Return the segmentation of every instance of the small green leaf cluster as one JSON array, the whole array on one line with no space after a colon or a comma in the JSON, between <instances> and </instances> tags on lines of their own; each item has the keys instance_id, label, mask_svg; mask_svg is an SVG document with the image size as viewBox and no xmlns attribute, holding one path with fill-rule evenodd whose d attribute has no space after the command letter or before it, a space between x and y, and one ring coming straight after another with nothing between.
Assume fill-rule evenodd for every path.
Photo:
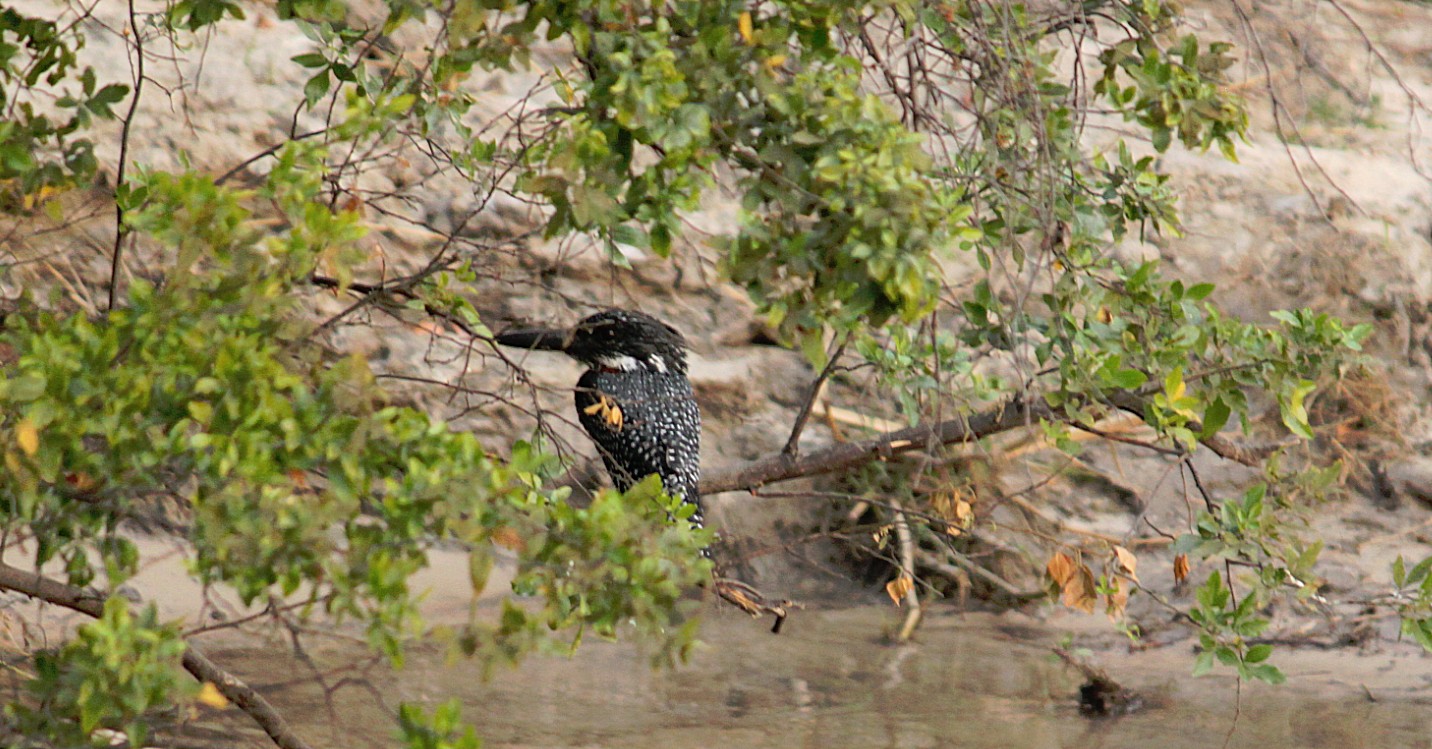
<instances>
[{"instance_id":1,"label":"small green leaf cluster","mask_svg":"<svg viewBox=\"0 0 1432 749\"><path fill-rule=\"evenodd\" d=\"M75 636L56 651L39 651L33 659L35 675L28 683L29 699L5 708L16 729L31 737L43 737L58 746L111 746L110 738L95 734L99 728L123 732L130 746L144 746L148 732L147 713L172 706L177 698L198 691L179 666L185 647L176 627L159 623L152 604L134 615L123 597L115 596L106 601L102 618L80 626Z\"/></svg>"},{"instance_id":2,"label":"small green leaf cluster","mask_svg":"<svg viewBox=\"0 0 1432 749\"><path fill-rule=\"evenodd\" d=\"M1361 343L1372 331L1367 324L1349 326L1326 314L1303 311L1273 313L1283 326L1271 328L1231 319L1205 300L1214 290L1213 284L1186 285L1160 278L1152 261L1131 269L1105 260L1103 274L1091 268L1062 274L1042 299L1050 317L1027 317L1036 361L1042 366L1057 367L1058 385L1046 398L1070 418L1091 425L1108 393L1133 390L1150 396L1144 409L1145 421L1178 444L1193 450L1199 440L1216 434L1235 413L1246 420L1249 393L1264 391L1279 399L1285 424L1297 435L1312 437L1304 401L1320 383L1331 382L1361 362ZM989 308L1000 309L994 297L977 289L973 302L966 302L966 316L973 324L964 335L973 342L1009 334Z\"/></svg>"},{"instance_id":3,"label":"small green leaf cluster","mask_svg":"<svg viewBox=\"0 0 1432 749\"><path fill-rule=\"evenodd\" d=\"M398 715L398 737L408 749L479 749L481 742L476 735L475 729L461 721L461 705L455 698L436 705L430 716L418 705L407 703L400 705Z\"/></svg>"},{"instance_id":4,"label":"small green leaf cluster","mask_svg":"<svg viewBox=\"0 0 1432 749\"><path fill-rule=\"evenodd\" d=\"M1257 637L1267 629L1268 620L1258 616L1258 597L1249 593L1237 602L1218 571L1214 571L1197 593L1197 605L1188 612L1192 620L1203 630L1200 634L1200 651L1195 660L1193 675L1198 676L1211 672L1215 662L1235 668L1241 679L1257 680L1276 685L1287 680L1281 670L1266 661L1272 653L1272 645L1267 643L1249 644L1248 640Z\"/></svg>"},{"instance_id":5,"label":"small green leaf cluster","mask_svg":"<svg viewBox=\"0 0 1432 749\"><path fill-rule=\"evenodd\" d=\"M1199 629L1203 651L1195 665L1195 675L1206 673L1215 661L1237 668L1241 677L1281 683L1282 675L1274 667L1258 665L1271 653L1271 646L1264 644L1249 646L1245 639L1259 636L1270 623L1261 613L1262 605L1291 591L1291 599L1302 603L1317 593L1315 565L1323 547L1321 540L1306 544L1297 533L1304 523L1306 508L1296 503L1290 493L1269 494L1269 483L1258 483L1240 497L1226 500L1215 508L1198 512L1193 531L1179 536L1172 551L1198 559L1228 560L1251 571L1240 578L1248 588L1240 599L1231 591L1232 580L1225 581L1216 570L1199 590L1198 605L1188 613ZM1336 485L1340 466L1302 473L1291 483L1317 498Z\"/></svg>"},{"instance_id":6,"label":"small green leaf cluster","mask_svg":"<svg viewBox=\"0 0 1432 749\"><path fill-rule=\"evenodd\" d=\"M929 179L920 137L910 133L878 98L860 92L860 65L831 42L839 24L852 22L856 4L775 3L753 12L743 3L659 3L623 7L597 2L572 5L531 4L522 19L505 27L503 37L529 35L545 23L549 37L568 35L587 71L586 81L561 81L556 89L570 108L553 137L527 150L519 189L542 196L554 209L547 226L548 236L580 231L602 236L615 255L617 245L635 246L666 255L680 226L680 212L692 209L712 181L708 170L719 160L741 167L736 178L745 215L739 232L727 243L723 269L750 292L780 330L793 335L827 327L847 330L898 315L909 321L932 309L939 276L930 253L971 232L959 193Z\"/></svg>"},{"instance_id":7,"label":"small green leaf cluster","mask_svg":"<svg viewBox=\"0 0 1432 749\"><path fill-rule=\"evenodd\" d=\"M1235 63L1231 44L1220 42L1206 44L1190 33L1166 47L1161 36L1176 25L1179 14L1172 3L1157 1L1115 3L1124 23L1147 31L1110 46L1099 55L1105 71L1094 87L1095 93L1103 96L1129 119L1148 129L1155 150L1165 152L1175 135L1188 148L1206 149L1216 143L1227 158L1235 159L1235 139L1247 128L1247 115L1239 99L1224 87L1223 72Z\"/></svg>"},{"instance_id":8,"label":"small green leaf cluster","mask_svg":"<svg viewBox=\"0 0 1432 749\"><path fill-rule=\"evenodd\" d=\"M1393 607L1401 619L1401 634L1414 640L1426 650L1432 653L1432 573L1432 557L1425 558L1408 569L1405 561L1400 554L1392 563L1391 570L1394 592L1392 598Z\"/></svg>"},{"instance_id":9,"label":"small green leaf cluster","mask_svg":"<svg viewBox=\"0 0 1432 749\"><path fill-rule=\"evenodd\" d=\"M544 640L543 631L577 629L578 635L569 647L574 647L587 629L603 637L614 637L622 626L633 626L639 636L657 645L653 658L661 664L687 657L695 642L695 601L681 601L682 592L709 576L709 563L699 560L698 550L711 542L710 532L692 529L686 521L694 508L664 495L658 478L653 475L626 492L601 491L588 508L578 509L558 499L536 501L528 507L527 524L519 549L519 573L512 583L515 594L542 599L542 607L535 608L508 601L499 620L471 622L460 634L456 643L465 654L488 652L487 668L515 662L531 650L552 650L558 644Z\"/></svg>"},{"instance_id":10,"label":"small green leaf cluster","mask_svg":"<svg viewBox=\"0 0 1432 749\"><path fill-rule=\"evenodd\" d=\"M85 43L79 25L24 15L13 7L0 8L0 112L5 113L0 123L0 207L6 210L29 209L49 191L65 189L92 179L98 166L92 141L80 135L98 119L114 119L113 106L126 99L130 88L121 84L99 85L93 68L80 66L76 55ZM37 99L35 92L46 87L46 96Z\"/></svg>"},{"instance_id":11,"label":"small green leaf cluster","mask_svg":"<svg viewBox=\"0 0 1432 749\"><path fill-rule=\"evenodd\" d=\"M331 210L323 200L324 149L294 142L281 151L265 183L257 191L230 190L195 172L141 174L124 194L130 227L173 259L162 285L136 278L125 305L98 317L27 310L10 317L0 338L18 357L0 380L0 450L8 469L0 475L0 522L11 536L34 540L39 564L62 559L70 584L119 586L138 569L139 553L119 531L126 519L146 517L156 496L175 500L195 550L194 571L203 581L229 584L246 603L274 596L307 595L314 611L365 624L372 646L400 663L405 641L421 628L410 577L428 564L431 548L455 540L470 549L474 597L485 587L493 540L519 544L519 593L541 601L534 607L509 603L499 626L474 623L471 653L490 666L551 645L552 630L587 627L608 635L625 622L659 641L669 658L685 652L694 640L694 624L679 594L710 572L696 559L710 537L668 520L691 511L663 496L658 482L575 509L539 487L555 468L553 456L520 443L508 462L491 457L473 437L414 409L387 406L366 363L356 356L327 362L307 340L311 325L294 314L299 289L319 265L348 265L363 231L356 213ZM266 233L249 207L259 200L282 211L286 229ZM111 614L126 638L150 637L155 624Z\"/></svg>"},{"instance_id":12,"label":"small green leaf cluster","mask_svg":"<svg viewBox=\"0 0 1432 749\"><path fill-rule=\"evenodd\" d=\"M748 216L741 232L727 244L723 267L770 315L772 323L788 333L819 331L824 325L843 332L882 324L894 316L909 323L933 310L942 279L931 252L979 235L968 223L972 210L958 194L925 175L929 160L921 148L922 139L906 130L883 103L858 91L858 72L853 61L839 60L796 73L779 90L766 93L758 135L751 139L751 153L739 156L757 175L742 198Z\"/></svg>"},{"instance_id":13,"label":"small green leaf cluster","mask_svg":"<svg viewBox=\"0 0 1432 749\"><path fill-rule=\"evenodd\" d=\"M854 349L863 360L873 366L881 392L892 393L897 400L899 412L913 425L929 412L933 404L949 399L973 405L995 400L1007 391L1007 386L1001 378L974 371L972 352L953 331L937 329L931 332L923 326L889 325L880 338L866 331L856 336Z\"/></svg>"}]
</instances>

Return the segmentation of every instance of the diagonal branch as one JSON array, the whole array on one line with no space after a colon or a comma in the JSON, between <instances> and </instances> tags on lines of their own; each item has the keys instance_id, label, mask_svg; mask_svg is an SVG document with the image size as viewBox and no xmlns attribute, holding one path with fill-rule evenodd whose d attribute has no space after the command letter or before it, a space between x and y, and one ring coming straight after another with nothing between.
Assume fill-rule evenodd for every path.
<instances>
[{"instance_id":1,"label":"diagonal branch","mask_svg":"<svg viewBox=\"0 0 1432 749\"><path fill-rule=\"evenodd\" d=\"M199 681L212 683L223 696L250 716L280 749L311 749L310 745L292 731L280 713L262 696L244 682L220 667L187 642L182 661L183 667ZM37 573L0 563L0 588L8 589L97 618L102 615L105 597L99 592L72 586Z\"/></svg>"}]
</instances>

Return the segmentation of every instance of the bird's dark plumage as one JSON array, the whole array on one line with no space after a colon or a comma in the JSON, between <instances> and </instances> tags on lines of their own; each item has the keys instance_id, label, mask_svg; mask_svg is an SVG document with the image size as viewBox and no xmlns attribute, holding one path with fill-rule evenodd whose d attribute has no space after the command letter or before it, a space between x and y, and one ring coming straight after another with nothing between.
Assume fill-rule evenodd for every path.
<instances>
[{"instance_id":1,"label":"bird's dark plumage","mask_svg":"<svg viewBox=\"0 0 1432 749\"><path fill-rule=\"evenodd\" d=\"M561 351L589 367L579 380L574 396L579 420L598 449L615 487L624 491L652 473L659 475L667 492L696 507L691 522L699 527L704 523L699 496L700 415L687 375L686 342L677 330L646 314L630 310L612 309L587 317L568 330L533 329L508 331L496 336L497 343L522 348Z\"/></svg>"}]
</instances>

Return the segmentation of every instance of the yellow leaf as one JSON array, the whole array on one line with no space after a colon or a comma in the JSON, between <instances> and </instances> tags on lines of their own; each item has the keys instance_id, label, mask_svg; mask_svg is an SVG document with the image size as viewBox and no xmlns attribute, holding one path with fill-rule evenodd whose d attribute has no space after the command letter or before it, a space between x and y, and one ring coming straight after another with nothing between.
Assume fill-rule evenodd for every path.
<instances>
[{"instance_id":1,"label":"yellow leaf","mask_svg":"<svg viewBox=\"0 0 1432 749\"><path fill-rule=\"evenodd\" d=\"M1137 560L1134 554L1122 546L1114 546L1113 551L1116 562L1121 570L1128 575L1131 580L1138 582L1136 571L1137 564Z\"/></svg>"},{"instance_id":2,"label":"yellow leaf","mask_svg":"<svg viewBox=\"0 0 1432 749\"><path fill-rule=\"evenodd\" d=\"M1165 389L1170 406L1174 407L1174 402L1184 397L1186 393L1186 384L1183 378L1181 369L1176 369L1167 376L1165 380Z\"/></svg>"},{"instance_id":3,"label":"yellow leaf","mask_svg":"<svg viewBox=\"0 0 1432 749\"><path fill-rule=\"evenodd\" d=\"M199 702L213 708L220 709L226 708L230 704L228 699L220 692L215 684L211 682L205 682L201 688L197 698Z\"/></svg>"},{"instance_id":4,"label":"yellow leaf","mask_svg":"<svg viewBox=\"0 0 1432 749\"><path fill-rule=\"evenodd\" d=\"M763 64L769 69L774 69L784 64L788 58L783 54L778 54L767 57Z\"/></svg>"},{"instance_id":5,"label":"yellow leaf","mask_svg":"<svg viewBox=\"0 0 1432 749\"><path fill-rule=\"evenodd\" d=\"M738 18L738 30L743 41L748 45L753 44L754 39L753 32L753 25L751 13L748 11L743 11Z\"/></svg>"},{"instance_id":6,"label":"yellow leaf","mask_svg":"<svg viewBox=\"0 0 1432 749\"><path fill-rule=\"evenodd\" d=\"M16 425L16 438L19 445L26 455L34 456L39 448L39 439L38 430L34 423L28 418L24 418Z\"/></svg>"},{"instance_id":7,"label":"yellow leaf","mask_svg":"<svg viewBox=\"0 0 1432 749\"><path fill-rule=\"evenodd\" d=\"M896 606L900 606L903 600L913 587L913 581L911 577L902 573L899 577L887 583L886 588L888 594Z\"/></svg>"}]
</instances>

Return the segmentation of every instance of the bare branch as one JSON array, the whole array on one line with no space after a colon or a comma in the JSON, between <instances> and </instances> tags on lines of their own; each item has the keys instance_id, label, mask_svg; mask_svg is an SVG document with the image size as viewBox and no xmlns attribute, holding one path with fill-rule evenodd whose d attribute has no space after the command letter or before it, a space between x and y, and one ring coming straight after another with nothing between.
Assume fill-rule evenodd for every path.
<instances>
[{"instance_id":1,"label":"bare branch","mask_svg":"<svg viewBox=\"0 0 1432 749\"><path fill-rule=\"evenodd\" d=\"M820 399L824 386L833 372L844 352L849 341L848 337L838 345L825 366L814 381L797 417L783 452L792 455L797 454L800 437L814 407L815 402Z\"/></svg>"}]
</instances>

